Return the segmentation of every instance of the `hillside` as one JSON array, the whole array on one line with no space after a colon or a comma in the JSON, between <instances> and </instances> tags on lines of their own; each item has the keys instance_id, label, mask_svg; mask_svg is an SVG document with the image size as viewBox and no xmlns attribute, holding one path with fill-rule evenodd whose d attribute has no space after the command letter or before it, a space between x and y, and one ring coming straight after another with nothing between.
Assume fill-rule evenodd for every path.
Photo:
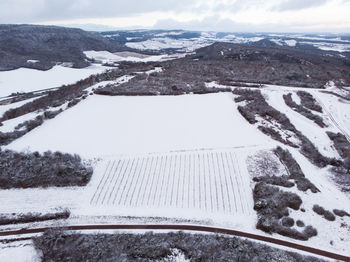
<instances>
[{"instance_id":1,"label":"hillside","mask_svg":"<svg viewBox=\"0 0 350 262\"><path fill-rule=\"evenodd\" d=\"M107 50L113 52L127 50L128 48L112 43L107 39L96 33L88 32L79 29L50 26L28 25L0 25L0 71L15 69L21 67L33 68L46 70L51 68L58 63L70 63L73 67L78 68L86 67L90 64L83 53L86 50Z\"/></svg>"},{"instance_id":2,"label":"hillside","mask_svg":"<svg viewBox=\"0 0 350 262\"><path fill-rule=\"evenodd\" d=\"M112 41L125 46L136 49L149 52L158 52L162 51L175 52L184 52L193 51L199 48L207 46L217 42L235 43L239 44L250 43L257 43L258 45L273 46L281 46L292 47L297 49L318 50L340 52L348 56L350 51L350 47L349 34L305 34L283 33L276 34L270 33L254 33L210 32L205 31L201 32L196 31L174 30L133 30L131 31L115 31L101 32L101 35Z\"/></svg>"},{"instance_id":3,"label":"hillside","mask_svg":"<svg viewBox=\"0 0 350 262\"><path fill-rule=\"evenodd\" d=\"M259 82L271 84L294 86L302 86L322 88L327 82L332 80L341 85L350 85L350 59L339 55L333 52L322 51L318 49L306 50L285 46L280 46L268 40L262 40L257 42L246 44L218 43L195 50L196 54L191 57L194 59L201 59L205 61L214 61L224 67L223 71L231 70L232 74L227 76L233 80L244 82Z\"/></svg>"}]
</instances>

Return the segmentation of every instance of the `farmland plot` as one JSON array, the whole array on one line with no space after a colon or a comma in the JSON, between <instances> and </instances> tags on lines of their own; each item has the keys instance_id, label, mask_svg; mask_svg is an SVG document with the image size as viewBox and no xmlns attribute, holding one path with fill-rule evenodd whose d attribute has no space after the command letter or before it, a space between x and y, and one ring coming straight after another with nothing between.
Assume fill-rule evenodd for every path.
<instances>
[{"instance_id":1,"label":"farmland plot","mask_svg":"<svg viewBox=\"0 0 350 262\"><path fill-rule=\"evenodd\" d=\"M129 154L143 154L159 152L166 152L187 150L250 147L258 145L270 145L272 140L264 135L242 117L233 101L230 93L220 93L218 94L170 96L136 97L114 97L98 95L90 96L75 106L63 112L56 117L5 147L12 150L21 151L25 150L43 152L48 150L76 154L84 158L92 158L97 157L101 158Z\"/></svg>"},{"instance_id":2,"label":"farmland plot","mask_svg":"<svg viewBox=\"0 0 350 262\"><path fill-rule=\"evenodd\" d=\"M101 206L136 209L155 209L164 210L169 209L195 211L201 211L205 213L212 213L232 215L251 215L253 210L253 201L249 185L249 178L242 171L237 159L237 154L232 151L193 151L189 152L149 155L134 157L126 157L105 161L102 168L103 172L95 183L95 188L89 204L96 207Z\"/></svg>"}]
</instances>

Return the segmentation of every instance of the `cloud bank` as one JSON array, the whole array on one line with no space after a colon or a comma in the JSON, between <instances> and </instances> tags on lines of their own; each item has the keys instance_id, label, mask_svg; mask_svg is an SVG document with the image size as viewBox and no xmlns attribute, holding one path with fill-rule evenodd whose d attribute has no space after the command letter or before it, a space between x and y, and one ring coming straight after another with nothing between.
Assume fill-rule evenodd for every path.
<instances>
[{"instance_id":1,"label":"cloud bank","mask_svg":"<svg viewBox=\"0 0 350 262\"><path fill-rule=\"evenodd\" d=\"M156 1L150 0L64 0L0 0L0 23L27 23L50 24L72 24L76 25L95 24L117 28L161 28L168 29L179 28L195 30L234 31L296 32L301 31L346 32L350 30L350 0L264 0L169 0Z\"/></svg>"}]
</instances>

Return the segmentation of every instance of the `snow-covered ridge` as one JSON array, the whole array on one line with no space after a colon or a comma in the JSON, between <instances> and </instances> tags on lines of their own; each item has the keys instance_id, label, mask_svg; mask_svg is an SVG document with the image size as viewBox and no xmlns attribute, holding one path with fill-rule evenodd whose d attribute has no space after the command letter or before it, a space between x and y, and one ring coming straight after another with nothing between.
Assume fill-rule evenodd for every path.
<instances>
[{"instance_id":1,"label":"snow-covered ridge","mask_svg":"<svg viewBox=\"0 0 350 262\"><path fill-rule=\"evenodd\" d=\"M233 35L230 35L223 38L217 38L211 34L203 34L202 33L202 37L198 38L192 38L184 39L186 38L179 39L175 39L167 37L157 37L147 40L139 42L127 42L126 45L131 48L142 50L158 50L158 51L166 49L175 49L181 51L191 52L199 48L207 46L217 42L245 43L251 42L255 42L264 39L261 37L257 37L247 38L237 37Z\"/></svg>"},{"instance_id":2,"label":"snow-covered ridge","mask_svg":"<svg viewBox=\"0 0 350 262\"><path fill-rule=\"evenodd\" d=\"M92 51L84 51L84 53L87 57L96 61L97 62L101 63L114 64L125 61L128 62L146 62L165 61L174 59L179 58L184 56L184 54L176 54L170 55L166 54L160 55L146 55L138 53L132 52L121 52L111 53L107 51L96 51L90 50Z\"/></svg>"},{"instance_id":3,"label":"snow-covered ridge","mask_svg":"<svg viewBox=\"0 0 350 262\"><path fill-rule=\"evenodd\" d=\"M344 52L350 50L350 40L343 40L340 36L326 37L321 35L317 36L318 35L313 36L289 34L266 34L258 33L254 34L232 33L203 32L192 34L188 31L175 32L169 31L161 33L156 33L152 34L152 32L145 31L142 36L138 35L134 37L127 37L127 41L125 45L128 47L141 50L156 50L158 51L166 49L174 49L180 51L192 51L196 49L210 45L216 42L243 43L251 43L266 39L271 41L279 45L294 47L298 44L308 44L323 50ZM190 33L187 37L175 37L186 33Z\"/></svg>"}]
</instances>

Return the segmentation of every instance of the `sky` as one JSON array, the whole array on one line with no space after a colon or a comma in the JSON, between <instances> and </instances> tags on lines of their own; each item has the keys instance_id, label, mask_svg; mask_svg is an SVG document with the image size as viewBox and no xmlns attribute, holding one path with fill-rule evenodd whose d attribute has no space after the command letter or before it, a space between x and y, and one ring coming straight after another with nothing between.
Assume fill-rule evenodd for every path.
<instances>
[{"instance_id":1,"label":"sky","mask_svg":"<svg viewBox=\"0 0 350 262\"><path fill-rule=\"evenodd\" d=\"M0 23L4 24L15 23L26 23L50 25L72 25L83 28L116 29L178 29L208 31L243 32L313 32L350 33L350 0L162 0L158 1L152 0L0 0Z\"/></svg>"}]
</instances>

